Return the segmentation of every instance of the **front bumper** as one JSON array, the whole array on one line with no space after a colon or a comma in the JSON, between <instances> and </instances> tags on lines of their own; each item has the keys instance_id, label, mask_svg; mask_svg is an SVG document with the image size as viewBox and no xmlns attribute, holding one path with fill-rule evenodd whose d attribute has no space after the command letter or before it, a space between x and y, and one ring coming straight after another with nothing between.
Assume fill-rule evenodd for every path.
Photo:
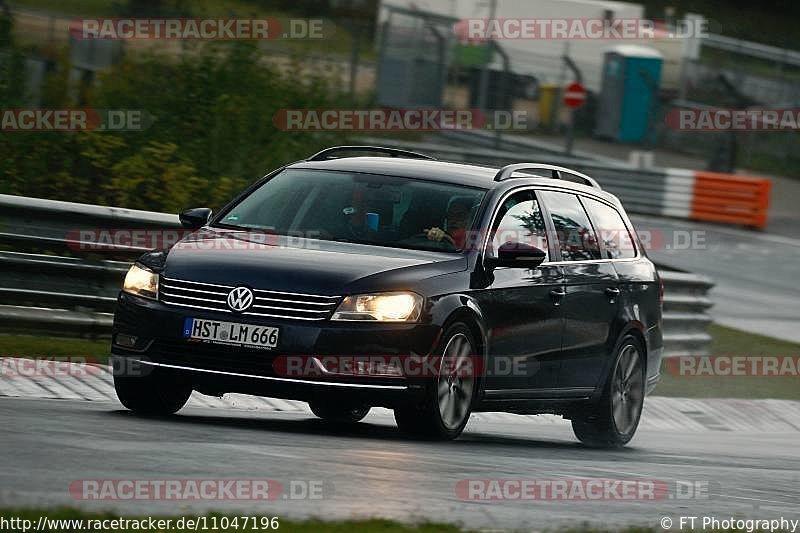
<instances>
[{"instance_id":1,"label":"front bumper","mask_svg":"<svg viewBox=\"0 0 800 533\"><path fill-rule=\"evenodd\" d=\"M280 371L274 363L281 357L300 356L375 356L426 357L433 351L442 329L437 325L428 323L405 324L338 322L326 320L312 322L265 318L183 309L120 292L114 319L112 351L116 368L124 371L136 364L137 372L160 367L181 374L191 380L195 389L210 394L234 392L307 401L322 396L328 397L332 395L357 398L375 405L391 405L418 398L425 390L430 377L388 377L372 375L330 375L288 376ZM182 337L184 321L188 317L249 323L280 328L278 347L272 351L215 344L189 342ZM118 334L132 335L137 339L134 346L123 347L116 343Z\"/></svg>"}]
</instances>

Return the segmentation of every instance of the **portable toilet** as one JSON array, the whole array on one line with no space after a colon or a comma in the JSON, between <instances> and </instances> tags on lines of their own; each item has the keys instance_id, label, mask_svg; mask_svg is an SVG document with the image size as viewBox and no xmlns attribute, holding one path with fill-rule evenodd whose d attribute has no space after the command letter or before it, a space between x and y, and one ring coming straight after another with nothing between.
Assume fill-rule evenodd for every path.
<instances>
[{"instance_id":1,"label":"portable toilet","mask_svg":"<svg viewBox=\"0 0 800 533\"><path fill-rule=\"evenodd\" d=\"M662 56L658 51L648 47L637 45L618 45L605 53L602 77L602 86L598 101L595 135L625 142L639 142L643 140L655 115L663 60Z\"/></svg>"}]
</instances>

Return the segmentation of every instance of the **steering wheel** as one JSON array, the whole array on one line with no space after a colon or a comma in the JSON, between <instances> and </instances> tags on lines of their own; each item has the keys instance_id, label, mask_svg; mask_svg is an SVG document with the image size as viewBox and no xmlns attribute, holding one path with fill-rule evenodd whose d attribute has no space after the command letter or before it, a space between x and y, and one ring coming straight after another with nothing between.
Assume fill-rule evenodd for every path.
<instances>
[{"instance_id":1,"label":"steering wheel","mask_svg":"<svg viewBox=\"0 0 800 533\"><path fill-rule=\"evenodd\" d=\"M411 235L402 240L404 241L408 241L416 239L422 240L423 239L430 244L447 246L448 248L453 250L457 250L456 245L447 239L443 239L439 241L428 239L426 231Z\"/></svg>"}]
</instances>

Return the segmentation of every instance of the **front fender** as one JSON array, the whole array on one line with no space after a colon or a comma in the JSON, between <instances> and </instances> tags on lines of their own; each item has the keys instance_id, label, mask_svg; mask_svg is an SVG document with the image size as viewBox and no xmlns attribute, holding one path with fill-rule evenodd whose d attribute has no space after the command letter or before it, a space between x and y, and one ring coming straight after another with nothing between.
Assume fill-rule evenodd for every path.
<instances>
[{"instance_id":1,"label":"front fender","mask_svg":"<svg viewBox=\"0 0 800 533\"><path fill-rule=\"evenodd\" d=\"M456 315L464 314L475 322L475 325L481 329L482 339L485 339L484 316L478 301L474 298L465 294L452 294L432 299L431 313L431 322L441 328L443 328L448 325Z\"/></svg>"},{"instance_id":2,"label":"front fender","mask_svg":"<svg viewBox=\"0 0 800 533\"><path fill-rule=\"evenodd\" d=\"M472 330L476 339L480 344L479 350L484 359L485 364L488 359L488 335L484 318L484 314L478 301L474 298L465 294L452 294L434 299L431 311L431 321L440 328L440 333L432 348L432 352L441 340L441 336L449 325L458 320L464 321ZM482 387L484 379L479 379L479 392ZM483 368L487 368L484 363Z\"/></svg>"}]
</instances>

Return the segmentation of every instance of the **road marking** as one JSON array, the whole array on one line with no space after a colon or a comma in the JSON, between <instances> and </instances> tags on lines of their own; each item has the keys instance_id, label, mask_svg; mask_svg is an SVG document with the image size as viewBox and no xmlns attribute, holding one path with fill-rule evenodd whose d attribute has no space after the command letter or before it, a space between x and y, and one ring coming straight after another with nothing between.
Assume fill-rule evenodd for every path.
<instances>
[{"instance_id":1,"label":"road marking","mask_svg":"<svg viewBox=\"0 0 800 533\"><path fill-rule=\"evenodd\" d=\"M641 425L647 429L690 432L800 432L800 401L783 400L692 399L651 396L645 402ZM24 376L4 377L0 382L0 396L47 399L78 399L117 402L111 372L102 366L96 372L70 373L29 377ZM206 396L194 392L187 406L221 409L257 410L311 414L308 405L300 401L256 397L238 394L229 394L221 398ZM570 422L556 415L518 415L507 413L475 413L470 423L528 423L536 425L568 426ZM370 416L392 417L391 410L375 407ZM15 368L14 364L2 367Z\"/></svg>"}]
</instances>

